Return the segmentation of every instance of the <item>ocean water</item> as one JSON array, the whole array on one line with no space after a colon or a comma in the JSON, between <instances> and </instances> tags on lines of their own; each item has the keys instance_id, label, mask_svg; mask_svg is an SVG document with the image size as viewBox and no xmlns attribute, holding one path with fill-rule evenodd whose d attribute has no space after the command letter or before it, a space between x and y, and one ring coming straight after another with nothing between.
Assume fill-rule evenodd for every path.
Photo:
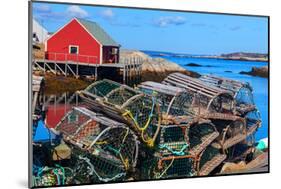
<instances>
[{"instance_id":1,"label":"ocean water","mask_svg":"<svg viewBox=\"0 0 281 189\"><path fill-rule=\"evenodd\" d=\"M239 74L239 72L244 71L250 71L252 67L261 67L269 64L266 62L245 61L231 60L224 60L220 59L200 58L179 57L171 56L159 56L159 53L147 51L144 52L152 57L159 57L164 58L170 61L174 62L188 70L196 72L200 74L213 74L218 76L225 77L236 80L240 81L249 82L253 88L254 101L258 108L260 112L262 120L262 125L259 129L256 134L256 139L258 140L263 138L268 137L268 79L266 78L256 77L248 75ZM193 63L203 66L199 67L186 66L191 63Z\"/></svg>"}]
</instances>

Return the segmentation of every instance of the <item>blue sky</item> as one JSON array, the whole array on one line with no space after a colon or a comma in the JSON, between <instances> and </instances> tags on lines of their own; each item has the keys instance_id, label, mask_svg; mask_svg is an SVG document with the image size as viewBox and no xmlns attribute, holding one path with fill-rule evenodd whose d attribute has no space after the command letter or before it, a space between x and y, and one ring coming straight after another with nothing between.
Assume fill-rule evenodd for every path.
<instances>
[{"instance_id":1,"label":"blue sky","mask_svg":"<svg viewBox=\"0 0 281 189\"><path fill-rule=\"evenodd\" d=\"M150 50L191 54L217 54L235 52L246 52L267 53L268 49L268 27L267 18L261 17L238 16L214 14L208 14L185 12L177 12L153 10L134 9L122 8L102 7L61 4L39 3L33 3L33 15L49 32L54 32L74 17L78 17L94 21L100 24L112 37L116 41L124 48L129 49Z\"/></svg>"}]
</instances>

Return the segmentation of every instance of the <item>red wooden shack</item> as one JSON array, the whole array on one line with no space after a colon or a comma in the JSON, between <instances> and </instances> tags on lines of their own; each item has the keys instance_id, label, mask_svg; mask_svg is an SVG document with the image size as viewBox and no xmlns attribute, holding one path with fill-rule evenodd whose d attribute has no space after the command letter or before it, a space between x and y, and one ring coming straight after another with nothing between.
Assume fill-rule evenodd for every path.
<instances>
[{"instance_id":1,"label":"red wooden shack","mask_svg":"<svg viewBox=\"0 0 281 189\"><path fill-rule=\"evenodd\" d=\"M97 23L88 20L77 18L73 18L73 19L47 39L45 46L46 59L50 60L61 61L71 61L81 63L95 64L118 63L119 61L119 51L120 45L115 42Z\"/></svg>"}]
</instances>

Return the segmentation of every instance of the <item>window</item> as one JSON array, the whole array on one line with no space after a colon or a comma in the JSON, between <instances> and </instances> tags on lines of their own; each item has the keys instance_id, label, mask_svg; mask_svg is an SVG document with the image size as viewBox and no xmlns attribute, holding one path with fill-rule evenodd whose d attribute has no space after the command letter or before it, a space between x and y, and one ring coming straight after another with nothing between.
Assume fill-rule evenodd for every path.
<instances>
[{"instance_id":1,"label":"window","mask_svg":"<svg viewBox=\"0 0 281 189\"><path fill-rule=\"evenodd\" d=\"M69 48L69 53L72 54L78 54L79 48L78 46L74 46L70 45Z\"/></svg>"},{"instance_id":2,"label":"window","mask_svg":"<svg viewBox=\"0 0 281 189\"><path fill-rule=\"evenodd\" d=\"M114 55L116 55L118 52L118 48L112 48L111 50L111 54Z\"/></svg>"}]
</instances>

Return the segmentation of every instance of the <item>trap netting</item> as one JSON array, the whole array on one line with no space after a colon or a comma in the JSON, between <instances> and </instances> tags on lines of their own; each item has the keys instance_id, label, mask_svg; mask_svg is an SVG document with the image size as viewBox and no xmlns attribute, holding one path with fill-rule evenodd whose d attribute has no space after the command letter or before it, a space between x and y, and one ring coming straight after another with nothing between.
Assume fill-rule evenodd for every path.
<instances>
[{"instance_id":1,"label":"trap netting","mask_svg":"<svg viewBox=\"0 0 281 189\"><path fill-rule=\"evenodd\" d=\"M145 93L150 95L154 95L157 99L158 103L159 103L162 114L164 115L179 116L192 114L192 112L191 105L193 100L193 96L186 92L186 90L182 88L171 86L166 85L159 83L150 81L146 81L146 82L141 83L138 87L141 91Z\"/></svg>"},{"instance_id":2,"label":"trap netting","mask_svg":"<svg viewBox=\"0 0 281 189\"><path fill-rule=\"evenodd\" d=\"M109 80L102 80L102 82L98 82L91 85L91 86L80 92L80 96L90 104L92 109L98 109L106 114L111 117L119 121L124 122L128 124L133 128L146 144L153 146L157 135L159 131L159 126L155 129L152 125L152 123L157 125L160 123L161 117L159 106L155 97L150 95L145 94L137 90L131 88L127 86L118 84ZM106 90L107 92L106 94L104 89L102 93L104 96L101 98L97 98L96 94L97 94L98 87L94 87L97 85L103 89L100 85L104 86L104 88L110 88L113 90ZM95 88L95 93L91 93L90 88ZM110 86L114 85L114 89Z\"/></svg>"},{"instance_id":3,"label":"trap netting","mask_svg":"<svg viewBox=\"0 0 281 189\"><path fill-rule=\"evenodd\" d=\"M160 157L154 166L152 170L152 178L154 179L167 178L186 177L194 176L196 174L195 163L195 157L194 157L190 155L185 155L183 156L176 156Z\"/></svg>"},{"instance_id":4,"label":"trap netting","mask_svg":"<svg viewBox=\"0 0 281 189\"><path fill-rule=\"evenodd\" d=\"M213 124L211 123L205 122L207 123L198 123L194 124L189 127L188 135L189 143L189 153L194 155L196 156L208 147L219 135L219 133Z\"/></svg>"},{"instance_id":5,"label":"trap netting","mask_svg":"<svg viewBox=\"0 0 281 189\"><path fill-rule=\"evenodd\" d=\"M191 117L193 113L191 107L192 100L192 96L187 93L184 89L177 87L165 85L160 83L147 81L140 84L138 87L141 91L147 94L155 97L159 105L162 116L161 126L160 131L160 135L158 135L157 143L157 147L158 151L162 153L162 155L185 155L189 147L188 143L187 134L186 132L188 123L187 119L177 119L182 116Z\"/></svg>"},{"instance_id":6,"label":"trap netting","mask_svg":"<svg viewBox=\"0 0 281 189\"><path fill-rule=\"evenodd\" d=\"M189 127L185 124L181 125L161 125L161 130L159 135L158 135L156 143L157 143L157 150L161 155L162 156L167 156L171 155L180 156L185 155L188 153L189 147L187 132Z\"/></svg>"},{"instance_id":7,"label":"trap netting","mask_svg":"<svg viewBox=\"0 0 281 189\"><path fill-rule=\"evenodd\" d=\"M106 96L109 92L121 86L120 85L120 84L116 82L109 80L105 79L96 82L88 86L84 91L88 92L89 93L97 96L102 97Z\"/></svg>"},{"instance_id":8,"label":"trap netting","mask_svg":"<svg viewBox=\"0 0 281 189\"><path fill-rule=\"evenodd\" d=\"M253 110L256 108L255 105L253 95L253 90L249 83L247 82L243 82L229 79L212 75L204 75L200 77L200 80L206 83L228 91L231 92L233 97L234 97L235 101L236 110L243 116L244 115L248 112Z\"/></svg>"},{"instance_id":9,"label":"trap netting","mask_svg":"<svg viewBox=\"0 0 281 189\"><path fill-rule=\"evenodd\" d=\"M254 110L249 112L245 115L246 121L247 129L249 129L253 127L260 127L262 122L260 112L256 109Z\"/></svg>"},{"instance_id":10,"label":"trap netting","mask_svg":"<svg viewBox=\"0 0 281 189\"><path fill-rule=\"evenodd\" d=\"M254 91L248 82L246 83L226 78L220 77L213 75L204 75L199 78L199 79L204 82L209 84L220 88L228 91L232 92L234 97L235 97L236 103L236 105L245 104L254 104L253 96L252 92Z\"/></svg>"},{"instance_id":11,"label":"trap netting","mask_svg":"<svg viewBox=\"0 0 281 189\"><path fill-rule=\"evenodd\" d=\"M207 84L200 80L195 78L190 77L186 75L179 73L172 73L167 78L166 77L162 83L168 85L184 88L189 94L193 96L192 108L198 114L204 114L208 112L231 113L234 111L233 102L234 102L233 97L230 92L211 85Z\"/></svg>"},{"instance_id":12,"label":"trap netting","mask_svg":"<svg viewBox=\"0 0 281 189\"><path fill-rule=\"evenodd\" d=\"M70 184L70 179L69 179L72 175L73 174L73 170L71 168L67 167L63 167L57 164L56 163L55 167L47 167L49 166L41 167L33 167L32 186L35 187L44 187L59 186L63 185Z\"/></svg>"},{"instance_id":13,"label":"trap netting","mask_svg":"<svg viewBox=\"0 0 281 189\"><path fill-rule=\"evenodd\" d=\"M102 154L101 156L87 154L75 153L75 165L73 170L73 174L71 178L71 180L72 184L87 183L97 183L114 181L122 179L126 176L126 172L123 167L122 168L121 162L116 159L112 158L104 158Z\"/></svg>"},{"instance_id":14,"label":"trap netting","mask_svg":"<svg viewBox=\"0 0 281 189\"><path fill-rule=\"evenodd\" d=\"M109 180L126 171L135 167L138 154L138 142L136 137L132 131L125 125L110 119L100 114L97 114L82 107L76 107L67 113L55 129L62 133L64 140L82 150L87 152L87 154L92 154L87 157L91 160L90 162L93 166L93 172L100 180L105 181Z\"/></svg>"},{"instance_id":15,"label":"trap netting","mask_svg":"<svg viewBox=\"0 0 281 189\"><path fill-rule=\"evenodd\" d=\"M211 144L203 151L201 153L198 159L197 166L197 175L200 176L204 175L208 175L216 168L226 159L226 155L220 153L220 150L215 147L211 146L213 145Z\"/></svg>"}]
</instances>

